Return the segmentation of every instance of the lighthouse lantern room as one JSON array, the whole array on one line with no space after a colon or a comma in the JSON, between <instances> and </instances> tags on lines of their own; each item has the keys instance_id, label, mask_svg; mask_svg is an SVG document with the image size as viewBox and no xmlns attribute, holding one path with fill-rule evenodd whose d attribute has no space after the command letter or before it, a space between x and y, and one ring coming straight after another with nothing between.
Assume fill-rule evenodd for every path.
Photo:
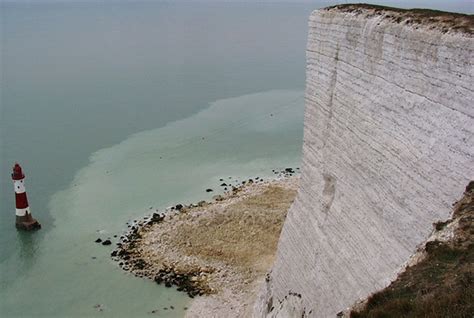
<instances>
[{"instance_id":1,"label":"lighthouse lantern room","mask_svg":"<svg viewBox=\"0 0 474 318\"><path fill-rule=\"evenodd\" d=\"M25 186L24 180L25 176L20 165L16 162L13 168L12 178L14 185L16 204L16 225L17 229L26 230L33 230L40 229L41 227L40 223L32 217L30 208L29 208Z\"/></svg>"}]
</instances>

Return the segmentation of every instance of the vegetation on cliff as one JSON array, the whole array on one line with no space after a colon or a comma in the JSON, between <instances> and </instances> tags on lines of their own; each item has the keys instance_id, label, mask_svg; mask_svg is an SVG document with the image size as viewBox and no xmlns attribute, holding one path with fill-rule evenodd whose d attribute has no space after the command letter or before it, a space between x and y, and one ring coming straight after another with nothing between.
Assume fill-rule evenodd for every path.
<instances>
[{"instance_id":1,"label":"vegetation on cliff","mask_svg":"<svg viewBox=\"0 0 474 318\"><path fill-rule=\"evenodd\" d=\"M395 23L410 25L413 24L422 24L430 27L430 29L440 28L441 32L445 33L449 31L454 32L460 32L472 35L474 34L474 15L473 15L420 8L409 9L405 9L369 4L343 4L329 7L325 10L331 10L336 9L342 12L352 12L358 14L380 15L384 15L386 19L390 19Z\"/></svg>"},{"instance_id":2,"label":"vegetation on cliff","mask_svg":"<svg viewBox=\"0 0 474 318\"><path fill-rule=\"evenodd\" d=\"M353 311L349 317L354 318L411 317L455 317L464 318L471 317L474 312L474 200L474 182L471 182L467 188L463 198L455 204L453 217L450 221L436 224L436 230L441 231L450 224L456 225L453 235L449 240L443 242L437 240L428 242L425 247L426 257L419 263L409 268L402 274L387 288L371 296L361 311Z\"/></svg>"}]
</instances>

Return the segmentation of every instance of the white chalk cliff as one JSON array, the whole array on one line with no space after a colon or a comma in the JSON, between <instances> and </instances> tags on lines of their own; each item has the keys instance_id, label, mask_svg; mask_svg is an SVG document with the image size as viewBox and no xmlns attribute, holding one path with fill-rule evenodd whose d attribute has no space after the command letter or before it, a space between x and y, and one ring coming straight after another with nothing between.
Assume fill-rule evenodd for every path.
<instances>
[{"instance_id":1,"label":"white chalk cliff","mask_svg":"<svg viewBox=\"0 0 474 318\"><path fill-rule=\"evenodd\" d=\"M262 287L254 308L254 317L333 317L354 303L385 287L395 278L418 247L423 244L433 230L432 223L450 218L453 202L460 197L468 181L474 179L474 39L469 25L473 18L440 16L435 19L396 11L346 6L314 11L310 17L307 50L307 78L305 124L301 186L296 199L289 211L280 239L275 263Z\"/></svg>"}]
</instances>

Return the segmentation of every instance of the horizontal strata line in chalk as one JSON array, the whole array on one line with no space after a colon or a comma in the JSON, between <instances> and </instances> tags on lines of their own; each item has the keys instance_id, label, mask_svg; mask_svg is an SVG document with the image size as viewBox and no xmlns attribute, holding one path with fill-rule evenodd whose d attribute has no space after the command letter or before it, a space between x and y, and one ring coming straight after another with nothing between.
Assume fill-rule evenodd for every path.
<instances>
[{"instance_id":1,"label":"horizontal strata line in chalk","mask_svg":"<svg viewBox=\"0 0 474 318\"><path fill-rule=\"evenodd\" d=\"M456 152L460 152L462 154L466 153L459 150L462 150L458 147L452 149ZM360 94L360 92L364 92L365 91L361 89L361 90L350 92L353 94ZM336 97L337 101L343 105L344 105L344 100L339 100L339 96ZM354 110L353 105L346 105L348 110L352 108L353 111ZM363 96L364 99L370 99L370 94L368 95ZM418 126L417 128L421 131L425 129L424 127ZM405 125L401 124L400 126L402 131L404 131L403 126ZM399 153L393 153L392 155L396 157ZM410 121L407 116L407 122L403 124L406 124L410 122ZM308 100L312 102L312 98L308 96ZM353 89L347 86L346 86L345 90L349 89ZM420 139L419 142L423 143L425 141ZM346 124L341 124L344 126L349 126ZM365 136L370 137L370 133ZM416 124L415 123L411 123L411 124L416 126ZM402 142L399 138L398 142ZM322 108L321 104L319 108ZM366 138L369 139L371 138Z\"/></svg>"},{"instance_id":2,"label":"horizontal strata line in chalk","mask_svg":"<svg viewBox=\"0 0 474 318\"><path fill-rule=\"evenodd\" d=\"M352 43L348 40L344 40L336 37L332 37L328 38L324 33L316 34L312 40L312 42L307 45L307 49L311 50L315 47L322 48L319 50L328 50L336 48L345 48L349 50L346 52L357 52L357 53L373 57L375 59L383 59L384 54L390 56L390 53L396 53L400 50L389 50L383 49L389 47L397 47L401 43L403 43L404 39L400 39L401 42L397 43L391 43L388 36L379 44L372 42L366 45L362 42ZM469 57L469 54L455 55L444 55L443 52L447 50L446 46L438 45L429 52L428 49L424 49L420 50L413 46L408 49L405 47L403 50L403 56L392 56L392 58L402 61L408 60L419 63L421 61L428 65L435 64L439 64L439 61L444 61L448 60L452 62L449 66L445 66L445 70L451 71L452 67L455 67L457 72L462 73L467 68L473 67L474 65ZM380 51L380 56L374 56L367 53L371 51ZM437 59L433 59L429 54L433 51L437 51ZM321 46L319 42L330 44L330 46ZM347 42L347 46L343 44ZM442 67L445 65L439 65Z\"/></svg>"},{"instance_id":3,"label":"horizontal strata line in chalk","mask_svg":"<svg viewBox=\"0 0 474 318\"><path fill-rule=\"evenodd\" d=\"M355 47L344 45L339 42L334 38L328 38L322 35L321 37L315 38L313 44L307 46L307 51L312 52L316 52L325 51L346 49L346 52L351 52L351 56L367 56L374 60L385 60L390 63L397 65L396 61L400 61L400 64L407 64L406 61L412 62L414 66L419 63L420 59L413 59L408 56L405 49L403 57L404 58L390 55L390 51L383 50L382 56L379 57L368 54L366 50L366 46L362 45ZM474 67L474 63L463 64L465 63L458 64L459 60L450 56L445 56L452 62L449 67L443 68L442 74L446 73L460 74L469 77L471 76L470 70ZM415 52L414 56L424 55L424 53L416 53L421 52L414 49L409 50ZM322 50L316 50L312 47L316 47L325 48ZM381 58L385 55L385 56L394 57L390 59ZM384 46L390 46L389 44L385 43ZM436 71L439 73L442 71L437 69ZM453 66L457 70L453 71ZM324 46L320 44L324 42Z\"/></svg>"},{"instance_id":4,"label":"horizontal strata line in chalk","mask_svg":"<svg viewBox=\"0 0 474 318\"><path fill-rule=\"evenodd\" d=\"M370 73L360 68L358 68L360 71L365 73L368 75L373 76L380 79L385 82L396 86L405 91L414 95L416 95L429 101L434 104L451 109L451 110L459 112L470 118L474 118L474 114L472 115L465 112L461 110L444 105L438 102L433 100L428 97L417 92L411 90L396 83L392 82L389 81L381 76L374 73ZM357 68L356 66L345 61L339 59L338 63L341 63ZM319 53L317 54L321 54L323 53Z\"/></svg>"},{"instance_id":5,"label":"horizontal strata line in chalk","mask_svg":"<svg viewBox=\"0 0 474 318\"><path fill-rule=\"evenodd\" d=\"M371 140L371 131L366 134L362 132L361 137L359 137L360 141L363 142L369 140ZM344 123L341 123L340 127L344 126L344 129L347 129L352 130L355 135L359 136L355 129L351 128L345 128L347 127L351 127L351 125L348 125ZM398 156L398 152L394 153L393 152L393 156L388 154L387 159L388 157L388 161L390 157L393 158L397 158ZM430 174L426 175L420 175L424 180L428 180L430 175ZM446 165L446 171L450 171L450 165ZM311 135L315 135L317 134L311 131ZM334 120L338 117L336 116L337 117L333 117L333 121ZM400 170L403 170L398 165L396 166L400 168ZM431 159L427 157L423 159Z\"/></svg>"},{"instance_id":6,"label":"horizontal strata line in chalk","mask_svg":"<svg viewBox=\"0 0 474 318\"><path fill-rule=\"evenodd\" d=\"M384 127L384 129L379 131L379 135L386 135L386 140L396 140L398 144L403 145L405 149L397 148L397 151L391 152L387 155L387 159L393 156L395 158L399 157L401 161L410 160L406 155L410 154L414 157L413 160L415 161L427 158L434 159L429 157L431 157L431 153L420 152L421 149L415 147L412 143L408 144L404 141L413 140L404 135L405 126L410 127L407 124L408 120L405 122L392 122L392 124L396 124L400 126L400 130L387 131L386 127L390 124L389 120L384 123L378 123L378 127ZM466 153L462 151L459 147L452 149L456 155L457 159L453 158L449 161L443 161L442 165L446 167L446 170L450 170L450 165L453 163L461 164L459 158L463 158ZM367 131L353 127L351 128L347 128L348 131L359 131L367 140L371 140L373 132L373 130ZM345 104L345 101L337 98L336 101L350 109L350 105ZM346 123L341 121L340 126L342 131L344 131L344 127L351 127ZM342 114L338 116L335 115L332 120L337 122L339 117L343 118L347 118ZM368 114L362 113L357 117L366 119ZM426 141L420 138L416 144L422 144ZM349 115L357 116L357 109L356 109ZM400 152L406 156L400 157L400 156ZM411 150L417 150L416 154ZM363 121L357 120L354 122L361 122ZM418 130L422 131L423 126ZM365 124L370 121L365 120ZM364 127L359 125L355 127ZM323 109L321 105L319 109ZM377 125L373 126L377 128Z\"/></svg>"},{"instance_id":7,"label":"horizontal strata line in chalk","mask_svg":"<svg viewBox=\"0 0 474 318\"><path fill-rule=\"evenodd\" d=\"M425 186L423 185L422 185L420 186ZM318 170L317 168L316 171ZM340 166L340 165L339 164L339 166ZM351 168L352 170L352 167Z\"/></svg>"},{"instance_id":8,"label":"horizontal strata line in chalk","mask_svg":"<svg viewBox=\"0 0 474 318\"><path fill-rule=\"evenodd\" d=\"M454 49L444 42L437 42L433 43L429 42L424 42L416 36L403 36L399 34L387 34L382 32L378 32L379 38L369 37L363 34L355 33L347 29L334 28L336 29L322 29L310 30L308 34L308 45L312 45L314 39L321 37L322 38L327 38L327 34L332 34L331 39L344 41L350 43L354 46L358 43L362 48L379 47L378 42L383 42L396 48L402 44L404 48L408 47L419 55L427 55L427 50L435 50L440 47L444 47L452 53L447 57L463 55L464 56L474 53L474 39L462 41L462 46L457 47ZM426 48L426 50L420 50L418 47ZM466 62L470 65L472 65L468 59ZM366 40L365 42L361 42L358 40ZM447 56L441 55L442 58ZM351 35L353 37L346 38Z\"/></svg>"},{"instance_id":9,"label":"horizontal strata line in chalk","mask_svg":"<svg viewBox=\"0 0 474 318\"><path fill-rule=\"evenodd\" d=\"M324 51L317 48L309 47L306 49L307 55L307 59L309 59L320 54L325 54L322 52L339 52L339 59L343 59L343 57L349 53L343 54L346 52L351 52L350 58L356 60L358 56L360 61L368 60L379 67L387 68L392 67L390 70L405 70L409 73L421 74L430 79L436 82L454 84L452 80L453 78L457 79L456 84L463 84L463 89L472 92L473 90L469 87L467 78L472 78L469 72L469 68L462 66L458 66L458 69L468 72L461 72L452 68L448 71L436 70L437 73L441 73L444 80L428 75L425 71L415 68L410 68L408 62L412 62L412 65L418 65L419 61L407 58L403 61L399 58L392 58L386 51L383 58L376 57L365 52L361 52L353 49L347 46L339 46L339 47L329 40L318 39L318 45L324 43ZM325 55L330 59L334 60L335 56L331 56ZM450 77L449 74L455 75ZM432 73L434 71L428 69ZM459 79L459 75L463 76Z\"/></svg>"},{"instance_id":10,"label":"horizontal strata line in chalk","mask_svg":"<svg viewBox=\"0 0 474 318\"><path fill-rule=\"evenodd\" d=\"M412 153L414 157L412 161L405 157L400 156L399 151L394 150L394 148L388 147L386 145L376 141L373 136L373 131L366 131L358 129L354 127L349 127L344 123L340 122L338 118L333 117L334 124L339 123L338 127L341 127L337 130L351 131L352 140L356 142L360 149L368 148L366 157L368 157L371 152L378 154L378 157L383 161L385 166L384 171L392 171L386 175L395 175L399 174L410 175L405 172L407 164L422 159L430 161L431 158L424 156L416 156L410 151L404 153ZM333 139L326 143L326 148L330 149L341 145L341 151L337 152L339 155L346 152L345 140L341 139L337 140L337 138L342 138L333 134L329 136ZM424 179L421 180L429 180L430 176L428 172L425 174L415 173L413 174ZM311 138L318 139L318 134L310 130ZM385 137L385 138L399 141L401 140L393 136ZM348 158L348 162L352 164L352 159ZM321 152L326 150L320 149L317 151ZM329 152L333 153L334 149ZM414 177L410 178L415 181ZM383 132L380 129L379 132Z\"/></svg>"},{"instance_id":11,"label":"horizontal strata line in chalk","mask_svg":"<svg viewBox=\"0 0 474 318\"><path fill-rule=\"evenodd\" d=\"M376 19L369 19L367 20L363 19L340 17L342 18L337 17L338 23L334 23L334 19L329 18L323 15L316 15L314 16L310 16L308 24L310 29L315 28L319 25L326 26L331 26L336 25L341 28L362 29L368 25L368 21L381 23L378 25L371 25L371 29L370 32L380 32L379 29L383 29L388 34L395 35L389 31L393 31L398 33L402 30L407 33L435 33L444 40L452 44L451 48L455 49L459 47L456 43L461 39L470 40L474 38L464 33L443 33L437 32L437 29L428 29L424 28L420 29L415 29L408 25L404 25L396 23L385 23L381 21L373 21ZM428 44L433 43L422 40L422 42ZM331 20L328 22L324 22L324 20ZM416 25L422 26L422 24L418 24Z\"/></svg>"},{"instance_id":12,"label":"horizontal strata line in chalk","mask_svg":"<svg viewBox=\"0 0 474 318\"><path fill-rule=\"evenodd\" d=\"M397 113L400 117L405 119L399 123L399 127L407 126L407 128L414 126L420 131L424 131L428 136L440 129L439 125L435 125L436 122L426 123L425 116L426 112L421 109L419 112L410 110L410 112L405 110L401 113L400 108L395 107L391 108L382 103L378 102L377 99L380 94L384 96L390 96L390 92L394 90L385 86L377 87L376 90L381 93L376 95L366 89L366 87L370 87L371 81L363 81L364 83L360 84L353 82L352 85L345 85L341 82L338 84L344 87L340 89L344 91L350 90L352 96L351 100L356 102L355 104L347 105L348 109L354 110L359 105L358 100L366 102L369 101L378 108L385 109L388 117L390 113ZM474 127L467 126L464 130L464 134L459 133L459 135L465 135L474 134ZM310 80L308 83L308 92L315 91L317 90L318 84L313 84ZM322 97L324 97L325 92L319 92L318 101L314 100L313 101L309 94L306 99L313 102L320 102ZM423 109L428 109L432 110L433 107L424 105ZM383 116L384 112L378 112L378 116ZM426 126L419 126L418 123L425 123ZM456 122L462 121L462 118L457 118ZM344 73L346 70L340 70L339 73ZM361 96L360 98L356 98L356 96ZM408 114L411 116L403 116ZM417 122L416 118L420 119ZM415 110L420 108L418 106ZM349 81L343 81L346 83ZM389 90L386 93L385 90ZM363 85L365 83L368 85Z\"/></svg>"},{"instance_id":13,"label":"horizontal strata line in chalk","mask_svg":"<svg viewBox=\"0 0 474 318\"><path fill-rule=\"evenodd\" d=\"M392 113L396 113L401 115L408 114L412 117L414 116L423 119L424 114L422 111L419 116L412 110L424 109L429 108L429 106L421 104L408 109L405 109L401 107L395 107L396 105L389 107L389 104L380 103L377 99L380 94L375 94L366 88L371 86L363 86L364 83L373 84L370 80L359 80L359 82L364 82L360 84L354 82L353 86L357 86L358 90L351 88L350 85L345 85L339 82L339 85L344 85L345 89L350 89L353 93L352 101L356 101L356 105L348 105L351 109L358 105L357 101L362 102L370 101L380 108ZM391 86L375 86L371 85L382 93L388 93L383 96L390 96L394 89L390 89ZM308 80L307 86L308 92L317 91L320 87L318 83ZM419 128L426 131L429 134L433 133L439 126L434 126L429 130L419 126ZM328 93L324 92L318 92L318 97L323 97ZM467 126L466 131L473 133ZM367 91L367 95L362 95L362 92ZM361 95L363 98L356 98L354 97ZM465 116L465 115L459 112L459 116ZM306 99L312 99L308 95ZM345 71L339 70L342 74ZM394 97L398 97L395 92ZM348 74L349 77L352 74ZM439 109L445 109L444 107Z\"/></svg>"},{"instance_id":14,"label":"horizontal strata line in chalk","mask_svg":"<svg viewBox=\"0 0 474 318\"><path fill-rule=\"evenodd\" d=\"M354 79L354 71L362 72L360 73L365 74L360 68L356 67L352 67L351 64L347 64L348 67L340 68L339 71L348 75L347 78ZM398 97L399 94L395 93L393 87L389 88L387 87L391 85L380 85L379 85L378 89L382 90L386 94L383 96L389 96ZM364 87L369 87L373 86L373 79L369 79L370 76L357 77L357 81L361 81L367 84L369 84ZM312 77L308 77L308 81L307 86L311 86L313 81ZM328 70L323 68L318 70L319 76L322 74L323 70ZM406 91L399 86L398 86L400 93ZM398 112L398 108L393 108L392 111ZM311 68L313 66L310 64L308 64L308 68ZM330 76L326 74L326 79ZM360 87L361 90L366 88ZM326 92L322 92L323 95ZM325 65L324 63L320 65ZM388 82L390 84L393 82ZM351 71L347 70L351 69ZM350 80L347 82L351 82Z\"/></svg>"},{"instance_id":15,"label":"horizontal strata line in chalk","mask_svg":"<svg viewBox=\"0 0 474 318\"><path fill-rule=\"evenodd\" d=\"M308 65L307 67L309 72L317 72L321 75L323 70L320 67L321 64L327 64L328 62L321 61L317 58L308 57ZM445 89L449 89L449 86L443 85L445 86L441 87L435 84L429 85L433 87L434 87L434 91L440 91L438 90L442 88ZM422 83L426 85L431 83L425 79L421 78L412 78L415 80L423 81ZM351 74L352 75L351 77L355 79L359 79L356 74ZM418 87L419 91L420 90L426 91L426 87ZM332 57L325 56L329 62L334 60L330 58ZM354 69L358 70L362 69L361 68L354 66ZM308 79L310 80L312 79L311 75L307 75ZM458 99L463 100L462 96L457 96ZM462 95L468 94L467 95L467 96L471 96L467 93L463 93ZM447 99L452 100L452 96ZM317 54L318 58L321 54ZM392 74L394 73L390 73L388 74ZM412 77L407 77L410 78ZM455 85L457 84L452 84ZM393 95L395 94L390 94Z\"/></svg>"},{"instance_id":16,"label":"horizontal strata line in chalk","mask_svg":"<svg viewBox=\"0 0 474 318\"><path fill-rule=\"evenodd\" d=\"M419 56L428 56L430 51L435 51L439 48L445 48L451 52L449 56L443 55L443 51L438 53L441 58L451 58L455 64L460 56L468 56L474 52L474 49L459 47L455 52L458 54L453 54L452 50L447 43L438 42L432 45L422 45L418 39L414 37L404 37L397 35L379 33L382 37L379 39L366 38L363 34L357 34L351 33L347 30L326 30L311 30L308 34L309 41L307 45L309 46L313 45L318 38L328 38L326 34L333 34L330 40L336 40L338 44L342 44L338 40L351 44L353 50L356 47L365 49L373 47L380 47L379 43L381 42L390 47L399 47L402 43L404 48L408 47ZM474 48L474 38L473 41L465 41L464 46L469 45ZM464 61L463 65L472 65L471 61L468 59ZM369 39L374 41L359 42L361 40L367 40ZM418 49L418 47L422 47L425 49ZM347 36L352 36L351 38L347 38Z\"/></svg>"}]
</instances>

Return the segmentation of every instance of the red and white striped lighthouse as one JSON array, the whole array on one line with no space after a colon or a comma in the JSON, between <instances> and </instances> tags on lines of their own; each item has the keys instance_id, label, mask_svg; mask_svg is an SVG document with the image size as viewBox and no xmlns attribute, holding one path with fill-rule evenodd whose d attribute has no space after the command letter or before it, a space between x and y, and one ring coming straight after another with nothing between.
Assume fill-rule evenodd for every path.
<instances>
[{"instance_id":1,"label":"red and white striped lighthouse","mask_svg":"<svg viewBox=\"0 0 474 318\"><path fill-rule=\"evenodd\" d=\"M37 220L32 217L30 209L28 203L26 191L24 182L25 176L22 171L21 166L16 162L13 168L12 178L14 185L16 204L16 228L24 230L33 230L42 228Z\"/></svg>"}]
</instances>

